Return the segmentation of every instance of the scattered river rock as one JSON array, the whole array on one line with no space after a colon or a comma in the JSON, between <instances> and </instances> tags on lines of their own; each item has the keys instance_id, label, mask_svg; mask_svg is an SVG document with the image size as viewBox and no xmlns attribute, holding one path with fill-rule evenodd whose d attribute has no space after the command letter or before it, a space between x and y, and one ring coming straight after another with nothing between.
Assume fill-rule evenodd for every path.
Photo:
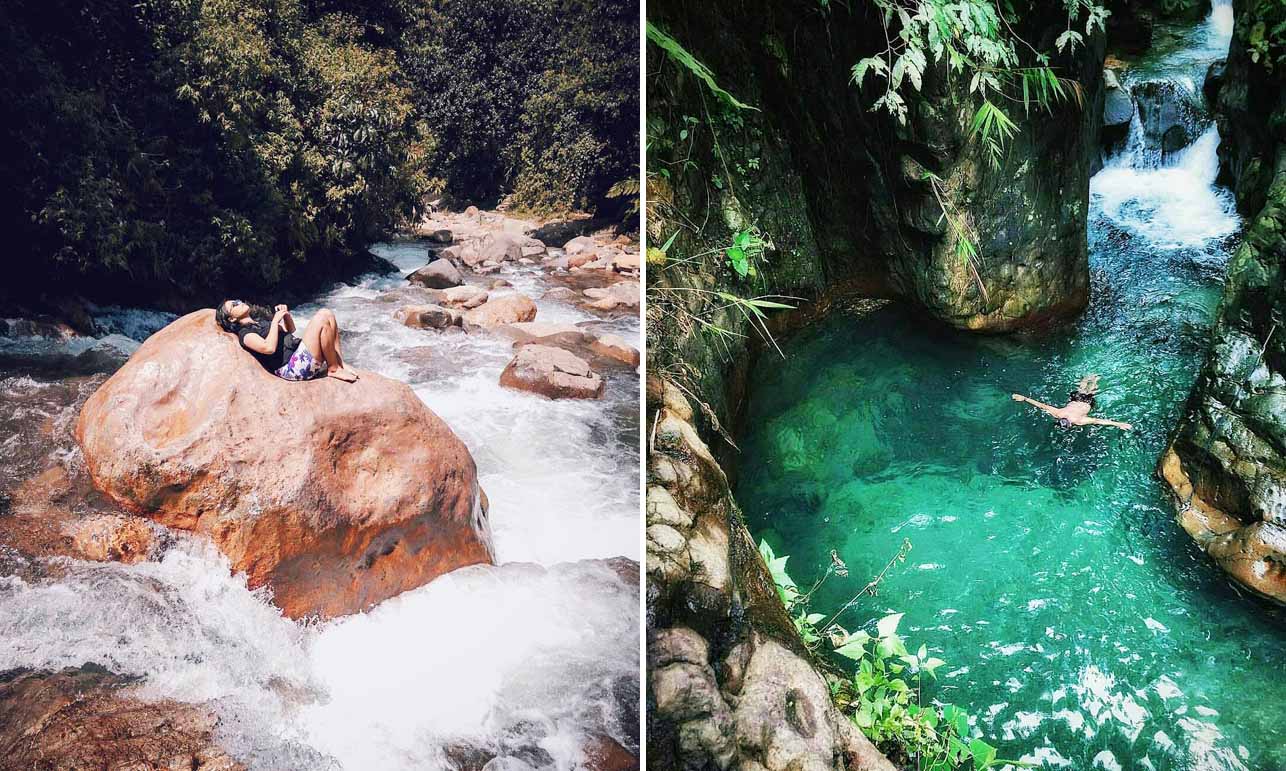
<instances>
[{"instance_id":1,"label":"scattered river rock","mask_svg":"<svg viewBox=\"0 0 1286 771\"><path fill-rule=\"evenodd\" d=\"M531 299L521 294L512 294L490 299L484 304L465 313L463 323L469 327L493 328L501 325L532 321L536 318L537 307Z\"/></svg>"},{"instance_id":2,"label":"scattered river rock","mask_svg":"<svg viewBox=\"0 0 1286 771\"><path fill-rule=\"evenodd\" d=\"M394 317L409 327L424 329L443 329L461 324L463 316L460 312L433 304L405 306L394 312Z\"/></svg>"},{"instance_id":3,"label":"scattered river rock","mask_svg":"<svg viewBox=\"0 0 1286 771\"><path fill-rule=\"evenodd\" d=\"M274 602L290 617L342 615L359 611L461 566L492 561L490 530L473 460L463 442L404 384L367 372L353 385L328 378L296 384L274 377L241 349L234 337L218 329L208 308L186 315L151 337L83 406L75 431L95 486L128 510L169 526L205 534L228 556L234 570L246 572L249 587L270 586Z\"/></svg>"},{"instance_id":4,"label":"scattered river rock","mask_svg":"<svg viewBox=\"0 0 1286 771\"><path fill-rule=\"evenodd\" d=\"M464 279L461 273L448 259L439 258L409 275L406 280L434 289L445 289L461 285Z\"/></svg>"},{"instance_id":5,"label":"scattered river rock","mask_svg":"<svg viewBox=\"0 0 1286 771\"><path fill-rule=\"evenodd\" d=\"M500 376L500 385L509 388L533 392L552 398L567 398L596 399L602 396L605 384L601 377L591 369L587 362L562 348L537 344L523 345Z\"/></svg>"}]
</instances>

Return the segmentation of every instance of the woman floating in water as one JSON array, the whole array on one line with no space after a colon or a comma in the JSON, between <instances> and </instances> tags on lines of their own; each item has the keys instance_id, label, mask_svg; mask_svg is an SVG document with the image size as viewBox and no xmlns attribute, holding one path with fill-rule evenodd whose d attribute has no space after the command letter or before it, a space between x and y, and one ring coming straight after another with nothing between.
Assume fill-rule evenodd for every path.
<instances>
[{"instance_id":1,"label":"woman floating in water","mask_svg":"<svg viewBox=\"0 0 1286 771\"><path fill-rule=\"evenodd\" d=\"M269 317L267 309L250 305L239 300L226 300L216 309L216 321L223 330L237 335L243 348L250 352L267 369L282 379L293 381L310 380L327 375L346 382L354 382L358 375L344 364L340 351L339 330L334 313L328 309L321 309L310 319L301 339L292 334L297 329L286 305L277 305L269 321L255 320Z\"/></svg>"},{"instance_id":2,"label":"woman floating in water","mask_svg":"<svg viewBox=\"0 0 1286 771\"><path fill-rule=\"evenodd\" d=\"M1131 424L1105 419L1089 417L1089 412L1095 407L1095 395L1098 390L1098 375L1092 374L1082 378L1075 389L1070 394L1068 403L1060 408L1051 406L1016 393L1012 394L1012 400L1028 403L1035 407L1048 413L1057 419L1058 424L1063 427L1090 425L1103 425L1116 427L1127 431L1133 429Z\"/></svg>"}]
</instances>

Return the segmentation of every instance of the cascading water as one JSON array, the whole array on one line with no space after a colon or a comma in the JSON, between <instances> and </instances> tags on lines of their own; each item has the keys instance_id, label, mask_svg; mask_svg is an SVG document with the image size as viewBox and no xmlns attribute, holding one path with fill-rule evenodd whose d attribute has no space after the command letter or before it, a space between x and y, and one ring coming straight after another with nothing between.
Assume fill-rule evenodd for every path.
<instances>
[{"instance_id":1,"label":"cascading water","mask_svg":"<svg viewBox=\"0 0 1286 771\"><path fill-rule=\"evenodd\" d=\"M881 584L879 594L840 616L850 630L892 611L905 612L902 631L946 660L931 696L969 709L977 731L1001 744L1001 754L1052 769L1286 769L1286 690L1280 687L1286 612L1240 593L1174 523L1173 506L1152 472L1201 365L1221 290L1223 271L1241 226L1229 193L1216 187L1218 132L1208 124L1186 147L1161 154L1135 134L1090 182L1091 306L1075 325L1038 339L984 338L933 328L894 306L857 318L833 315L782 345L789 360L757 367L751 374L741 458L737 496L752 532L789 558L791 576L804 587L824 576L833 548L849 565L850 578L829 577L812 596L811 607L828 615L860 590L907 538L914 548ZM1208 64L1228 50L1232 8L1220 1L1205 24L1169 36L1180 43L1130 65L1122 84L1166 81L1194 95ZM1008 397L1014 391L1060 405L1082 374L1099 373L1103 387L1095 414L1135 424L1132 433L1104 427L1068 431Z\"/></svg>"},{"instance_id":2,"label":"cascading water","mask_svg":"<svg viewBox=\"0 0 1286 771\"><path fill-rule=\"evenodd\" d=\"M461 569L358 615L312 626L285 620L260 592L250 592L217 551L198 538L177 533L161 560L130 566L58 560L49 572L0 547L0 671L16 667L53 668L95 663L121 674L141 676L140 696L207 704L220 716L219 742L255 769L398 769L451 767L461 746L514 757L536 768L575 768L589 735L603 734L636 751L638 744L638 589L628 571L603 560L620 555L638 561L638 382L636 372L610 373L603 401L559 402L499 388L498 376L513 350L500 336L436 333L406 328L391 318L394 309L412 295L403 277L426 262L423 246L393 243L373 249L399 266L399 274L366 277L294 310L300 327L321 304L335 309L345 331L345 355L358 367L405 380L469 445L489 499L498 566ZM0 481L13 484L52 460L82 474L82 461L66 429L92 389L170 315L104 308L95 315L103 337L0 339L0 357L13 375L0 380L0 424L8 436L0 451ZM641 335L637 317L598 320L570 304L537 298L541 321L587 322L636 342ZM511 267L503 276L531 297L541 298L543 277L536 268ZM52 447L39 428L50 421L60 428Z\"/></svg>"}]
</instances>

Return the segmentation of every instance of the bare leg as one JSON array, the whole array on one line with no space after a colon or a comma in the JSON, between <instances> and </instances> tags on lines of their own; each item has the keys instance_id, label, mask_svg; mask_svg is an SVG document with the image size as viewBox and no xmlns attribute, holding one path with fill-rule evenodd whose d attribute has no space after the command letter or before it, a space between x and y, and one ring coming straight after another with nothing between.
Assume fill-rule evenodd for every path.
<instances>
[{"instance_id":1,"label":"bare leg","mask_svg":"<svg viewBox=\"0 0 1286 771\"><path fill-rule=\"evenodd\" d=\"M304 331L303 342L314 357L322 359L327 364L329 376L350 382L357 379L357 375L352 369L345 366L339 348L339 328L333 312L328 309L322 309L315 314Z\"/></svg>"}]
</instances>

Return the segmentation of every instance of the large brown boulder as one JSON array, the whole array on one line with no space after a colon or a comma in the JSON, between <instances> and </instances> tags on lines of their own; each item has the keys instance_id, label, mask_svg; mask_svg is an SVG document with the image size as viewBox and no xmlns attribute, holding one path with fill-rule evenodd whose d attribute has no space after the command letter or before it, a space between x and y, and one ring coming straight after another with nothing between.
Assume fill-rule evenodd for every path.
<instances>
[{"instance_id":1,"label":"large brown boulder","mask_svg":"<svg viewBox=\"0 0 1286 771\"><path fill-rule=\"evenodd\" d=\"M367 372L351 384L328 378L296 384L272 376L214 323L212 309L187 314L151 337L83 406L75 431L95 485L129 511L169 526L205 534L228 556L235 571L245 571L250 587L270 586L276 603L290 617L342 615L359 611L458 567L492 561L490 531L473 459L460 439L402 383Z\"/></svg>"}]
</instances>

